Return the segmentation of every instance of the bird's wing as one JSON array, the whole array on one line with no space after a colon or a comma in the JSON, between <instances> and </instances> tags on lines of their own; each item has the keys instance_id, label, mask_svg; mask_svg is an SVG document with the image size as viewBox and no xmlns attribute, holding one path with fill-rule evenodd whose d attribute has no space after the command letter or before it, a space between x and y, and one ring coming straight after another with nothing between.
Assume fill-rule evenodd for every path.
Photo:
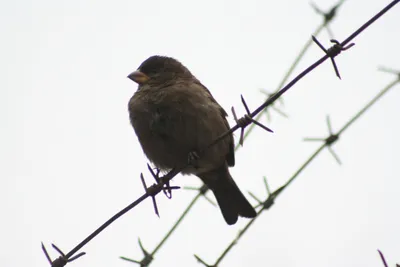
<instances>
[{"instance_id":1,"label":"bird's wing","mask_svg":"<svg viewBox=\"0 0 400 267\"><path fill-rule=\"evenodd\" d=\"M212 101L216 104L218 105L220 112L227 130L227 132L230 128L229 124L226 118L228 115L227 113L219 104L214 98L208 88L204 86L201 82L196 79L196 83L206 90L211 100ZM229 143L229 149L228 153L226 157L227 164L232 167L235 165L234 146L234 139L233 134L230 134L229 137L230 138Z\"/></svg>"}]
</instances>

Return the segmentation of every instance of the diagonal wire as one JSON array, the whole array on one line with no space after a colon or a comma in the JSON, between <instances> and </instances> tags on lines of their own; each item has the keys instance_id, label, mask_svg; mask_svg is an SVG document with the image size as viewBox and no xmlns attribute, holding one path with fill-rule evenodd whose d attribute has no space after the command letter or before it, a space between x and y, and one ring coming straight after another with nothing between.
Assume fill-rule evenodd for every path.
<instances>
[{"instance_id":1,"label":"diagonal wire","mask_svg":"<svg viewBox=\"0 0 400 267\"><path fill-rule=\"evenodd\" d=\"M378 252L384 265L384 267L388 267L388 265L384 256L380 250L378 250Z\"/></svg>"},{"instance_id":2,"label":"diagonal wire","mask_svg":"<svg viewBox=\"0 0 400 267\"><path fill-rule=\"evenodd\" d=\"M174 231L186 216L190 210L201 196L206 193L198 192L194 197L188 206L168 232L155 248L150 255L154 256L154 255L167 240ZM276 93L286 83L290 76L313 42L313 41L310 37L305 44L301 49L299 53L285 74L275 91ZM312 35L317 36L323 29L329 25L335 16L338 7L345 1L343 0L332 7L330 11L324 14L324 18L323 22L319 25ZM245 140L251 132L255 125L251 124L248 129L244 135L243 140ZM254 118L257 122L263 115L263 111ZM240 144L235 147L235 151L239 150ZM265 108L265 113L267 110ZM126 259L125 257L122 258Z\"/></svg>"},{"instance_id":3,"label":"diagonal wire","mask_svg":"<svg viewBox=\"0 0 400 267\"><path fill-rule=\"evenodd\" d=\"M224 258L228 253L238 242L241 237L250 227L254 222L257 217L265 210L269 209L272 205L275 198L283 192L299 175L320 153L325 147L329 148L331 144L328 142L326 142L320 146L306 161L289 179L286 183L273 192L268 197L263 203L269 203L269 205L265 206L257 212L257 216L249 221L242 230L240 230L237 236L226 248L217 259L215 263L210 266L217 266ZM358 112L334 135L338 136L342 133L363 114L375 103L380 99L392 88L398 83L400 82L400 72L398 77L393 81L386 86L370 101ZM199 261L200 257L195 254L195 256ZM331 128L329 121L328 128Z\"/></svg>"},{"instance_id":4,"label":"diagonal wire","mask_svg":"<svg viewBox=\"0 0 400 267\"><path fill-rule=\"evenodd\" d=\"M344 131L352 124L353 124L355 120L357 120L360 116L364 114L367 109L368 109L377 101L389 90L398 82L399 82L400 76L399 77L399 78L388 85L386 86L384 90L383 90L374 98L361 110L352 118L349 120L337 134L338 135L339 135Z\"/></svg>"},{"instance_id":5,"label":"diagonal wire","mask_svg":"<svg viewBox=\"0 0 400 267\"><path fill-rule=\"evenodd\" d=\"M266 207L268 208L272 206L275 199L288 185L294 181L294 180L308 165L323 149L325 147L325 143L319 147L307 161L295 172L285 185L282 186L269 195L267 199L263 202L266 203L270 203L270 205ZM218 265L239 241L239 240L246 232L255 221L266 208L262 207L257 213L257 216L253 218L246 224L244 228L240 230L238 235L237 236L226 248L221 254L212 266L218 266ZM196 258L200 258L199 256L195 255Z\"/></svg>"},{"instance_id":6,"label":"diagonal wire","mask_svg":"<svg viewBox=\"0 0 400 267\"><path fill-rule=\"evenodd\" d=\"M63 261L67 262L84 246L116 220L150 196L155 204L154 197L163 190L171 191L173 189L178 189L175 187L169 187L169 181L185 168L189 165L178 168L175 168L160 178L153 176L157 182L148 188L145 188L146 193L113 216L82 241L63 257ZM252 118L256 116L264 109L268 106L272 104L281 96L285 93L294 85L305 76L328 59L329 58L332 60L334 56L338 55L338 49L334 50L335 54L331 53L327 53L322 57L299 74L278 92L272 96L251 113L245 115L244 119L247 117ZM345 50L345 46L353 39L399 2L400 0L394 0L349 36L346 40L341 43L337 42L333 47L334 48L340 47L341 50ZM237 124L218 137L206 147L199 151L201 156L205 151L237 130L244 127L240 124ZM51 263L52 266L60 266L55 264L57 260ZM332 51L332 47L328 50Z\"/></svg>"},{"instance_id":7,"label":"diagonal wire","mask_svg":"<svg viewBox=\"0 0 400 267\"><path fill-rule=\"evenodd\" d=\"M307 51L313 43L313 39L309 39L304 45L295 59L276 88L275 93L279 91L284 85L286 83L296 67ZM321 13L324 17L324 21L318 26L312 35L316 36L325 28L331 23L336 14L338 7L343 4L344 0L338 3L332 7L330 11L325 14ZM245 140L254 129L255 125L250 125L247 129L246 133L244 135L243 139ZM263 112L258 114L255 118L258 122L263 115L267 110L267 109ZM236 147L237 148L239 147L239 143Z\"/></svg>"}]
</instances>

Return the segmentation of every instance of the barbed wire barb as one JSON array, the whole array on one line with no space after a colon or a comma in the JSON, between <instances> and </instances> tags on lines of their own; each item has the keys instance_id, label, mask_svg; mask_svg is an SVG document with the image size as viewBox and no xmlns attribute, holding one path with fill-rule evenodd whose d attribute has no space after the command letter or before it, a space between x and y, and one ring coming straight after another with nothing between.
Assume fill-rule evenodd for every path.
<instances>
[{"instance_id":1,"label":"barbed wire barb","mask_svg":"<svg viewBox=\"0 0 400 267\"><path fill-rule=\"evenodd\" d=\"M199 192L193 199L188 206L184 211L180 217L178 219L174 225L164 237L158 244L154 250L150 253L149 253L153 258L154 260L154 256L157 252L163 245L168 239L178 226L200 197L204 196L207 191L208 191L208 188L204 183L203 186L198 190ZM143 259L141 261L137 261L126 257L121 256L120 258L129 261L136 263L147 262L148 265L150 265L152 261L146 261L150 258L145 255Z\"/></svg>"},{"instance_id":2,"label":"barbed wire barb","mask_svg":"<svg viewBox=\"0 0 400 267\"><path fill-rule=\"evenodd\" d=\"M120 259L134 263L138 264L142 267L150 266L149 265L153 259L153 255L146 250L143 246L142 242L141 241L139 237L138 242L139 246L141 250L144 255L144 258L140 261L135 260L124 257L121 256Z\"/></svg>"},{"instance_id":3,"label":"barbed wire barb","mask_svg":"<svg viewBox=\"0 0 400 267\"><path fill-rule=\"evenodd\" d=\"M170 236L177 228L200 197L206 195L204 194L208 191L207 187L205 192L200 192L194 197L185 210L173 225L169 231L160 242L155 249L152 254L154 255L162 246L167 241ZM282 88L300 61L304 56L306 52L312 43L312 39L308 39L304 46L301 49L299 53L285 74L278 86L275 92ZM337 4L327 13L330 13L329 18L326 17L328 16L324 16L324 22L318 26L312 35L316 36L320 33L322 29L326 28L333 19L333 18L337 16L337 10L339 6L340 2L345 2L341 1ZM248 128L243 137L244 141L252 131L255 125L251 124ZM258 121L263 114L262 112L254 118ZM241 147L240 143L235 147L235 152ZM278 100L283 102L283 98L278 98ZM269 106L274 108L274 102ZM265 112L269 111L267 107L264 111ZM282 112L282 114L287 115ZM270 95L267 97L270 98Z\"/></svg>"},{"instance_id":4,"label":"barbed wire barb","mask_svg":"<svg viewBox=\"0 0 400 267\"><path fill-rule=\"evenodd\" d=\"M234 107L231 108L232 113L235 121L238 126L241 130L239 142L240 145L243 146L243 142L244 138L243 139L245 129L249 124L253 123L256 125L269 132L273 132L272 130L257 121L252 118L251 113L245 100L242 94L241 96L241 101L246 111L246 113L242 118L238 118L235 111Z\"/></svg>"},{"instance_id":5,"label":"barbed wire barb","mask_svg":"<svg viewBox=\"0 0 400 267\"><path fill-rule=\"evenodd\" d=\"M256 208L262 205L263 202L253 193L250 191L248 191L248 193L258 204L256 207Z\"/></svg>"},{"instance_id":6,"label":"barbed wire barb","mask_svg":"<svg viewBox=\"0 0 400 267\"><path fill-rule=\"evenodd\" d=\"M120 217L136 206L147 198L156 195L163 190L165 185L182 170L187 167L187 165L176 169L173 169L159 179L160 182L152 185L151 187L147 188L146 193L113 216L98 228L62 258L67 261L73 257L75 253L111 224ZM249 117L252 119L257 116L267 107L272 104L300 80L325 61L330 56L325 55L307 68L299 74L290 82L279 91L268 99L251 113L244 118ZM368 21L365 23L340 44L341 47L345 47L349 42L363 31L391 8L400 1L400 0L394 0L388 5ZM223 134L221 135L212 142L199 153L200 157L204 152L204 151L234 132L242 126L237 124ZM57 259L52 262L52 266L56 266Z\"/></svg>"},{"instance_id":7,"label":"barbed wire barb","mask_svg":"<svg viewBox=\"0 0 400 267\"><path fill-rule=\"evenodd\" d=\"M269 209L274 203L274 200L277 195L276 192L272 192L271 194L270 188L267 181L266 177L264 175L263 179L264 185L266 189L266 193L267 199L263 201L259 198L253 193L249 191L249 195L258 202L258 205L255 207L256 209L262 206L264 210L265 209Z\"/></svg>"},{"instance_id":8,"label":"barbed wire barb","mask_svg":"<svg viewBox=\"0 0 400 267\"><path fill-rule=\"evenodd\" d=\"M74 256L69 258L63 253L61 249L58 248L55 244L51 244L52 246L60 255L56 260L52 261L47 250L42 242L41 244L42 248L43 251L48 261L51 265L53 267L61 267L65 266L68 262L71 262L77 259L86 254L85 252L82 252Z\"/></svg>"},{"instance_id":9,"label":"barbed wire barb","mask_svg":"<svg viewBox=\"0 0 400 267\"><path fill-rule=\"evenodd\" d=\"M267 196L271 195L271 193L269 185L267 181L266 175L265 177L264 175L263 179L265 187L267 192Z\"/></svg>"},{"instance_id":10,"label":"barbed wire barb","mask_svg":"<svg viewBox=\"0 0 400 267\"><path fill-rule=\"evenodd\" d=\"M332 39L333 37L333 33L329 26L329 22L332 21L335 16L336 16L338 8L344 3L344 0L343 0L341 1L340 1L335 5L327 12L323 12L314 2L310 2L310 6L313 8L316 13L320 15L324 18L324 22L326 30L327 30L328 34Z\"/></svg>"},{"instance_id":11,"label":"barbed wire barb","mask_svg":"<svg viewBox=\"0 0 400 267\"><path fill-rule=\"evenodd\" d=\"M244 117L243 119L246 119L258 126L265 130L266 131L273 133L273 130L265 126L256 120L255 120L252 118L251 113L245 100L244 99L243 95L241 95L241 100L243 104L247 113Z\"/></svg>"},{"instance_id":12,"label":"barbed wire barb","mask_svg":"<svg viewBox=\"0 0 400 267\"><path fill-rule=\"evenodd\" d=\"M74 256L75 253L101 232L116 220L150 196L149 194L150 190L147 189L145 194L140 197L120 211L109 219L76 246L67 254L62 253L60 257L50 263L52 267L60 267L65 266L69 262L78 258L86 254L82 252ZM155 184L151 185L152 194L156 194L156 191L160 192L163 187L163 183ZM51 259L42 242L42 249L47 259L51 262ZM53 248L54 248L60 253L61 251L52 243ZM141 178L144 176L141 174ZM146 187L145 184L144 182L144 187ZM171 175L173 174L173 170Z\"/></svg>"},{"instance_id":13,"label":"barbed wire barb","mask_svg":"<svg viewBox=\"0 0 400 267\"><path fill-rule=\"evenodd\" d=\"M276 88L275 92L278 92L285 84L307 51L311 46L314 40L310 39L307 39L307 41L301 49L299 53L284 75L281 81ZM325 14L321 11L319 14L323 16L324 18L323 22L319 25L313 33L312 36L317 36L325 27L325 30L337 15L337 11L344 1L340 1L332 7L330 11ZM249 136L253 129L254 129L255 125L250 125L244 135L244 140ZM259 113L255 118L257 121L261 119L263 113ZM237 150L239 148L239 144L236 147ZM268 108L263 111L267 112ZM269 97L269 95L267 99L271 97Z\"/></svg>"},{"instance_id":14,"label":"barbed wire barb","mask_svg":"<svg viewBox=\"0 0 400 267\"><path fill-rule=\"evenodd\" d=\"M155 197L154 190L152 192L147 186L142 172L140 175L140 178L142 182L142 184L146 193L147 194L151 197L153 205L154 210L156 215L159 217L159 213ZM155 189L153 186L151 189Z\"/></svg>"},{"instance_id":15,"label":"barbed wire barb","mask_svg":"<svg viewBox=\"0 0 400 267\"><path fill-rule=\"evenodd\" d=\"M312 69L322 63L327 58L323 57L299 75L290 83L284 88L280 91L282 93L277 97L272 98L274 99L268 99L264 105L255 111L256 115L256 119L263 115L258 113L263 110L263 108L269 105L273 104L276 99L285 92L284 89L293 85L299 79L307 73L308 73L308 70ZM341 45L345 45L356 36L372 23L386 12L399 1L394 1L388 5L382 10L347 38ZM283 191L295 178L289 180L285 186L283 186L274 192L273 196L275 197ZM286 81L294 67L298 62L300 57L298 57L295 62L292 66L292 70L288 71L287 76L282 83L282 86ZM325 147L325 144L319 148L310 159L310 161ZM250 125L249 129L244 135L243 140L245 139L254 127L253 125ZM176 223L173 227L173 229L176 229L177 225ZM306 162L303 167L304 168L309 162ZM181 216L179 222L185 217ZM319 32L323 27L322 27L316 31ZM249 223L249 226L253 221L252 219ZM306 48L301 52L305 53ZM197 200L193 200L191 204L192 204ZM279 85L278 89L281 87ZM235 148L238 149L238 146ZM310 43L312 42L310 39ZM238 128L234 129L235 130Z\"/></svg>"},{"instance_id":16,"label":"barbed wire barb","mask_svg":"<svg viewBox=\"0 0 400 267\"><path fill-rule=\"evenodd\" d=\"M328 49L324 49L326 48L319 42L315 36L312 36L312 40L320 47L331 60L333 66L336 74L339 79L341 79L341 77L335 61L334 58L338 55L343 51L347 50L356 44L352 43L345 47L341 45L339 41L332 39L330 40L334 45Z\"/></svg>"},{"instance_id":17,"label":"barbed wire barb","mask_svg":"<svg viewBox=\"0 0 400 267\"><path fill-rule=\"evenodd\" d=\"M332 146L339 138L339 136L338 134L334 134L333 131L331 123L330 117L328 114L326 117L326 122L328 130L329 136L326 138L313 138L307 137L302 140L307 141L321 141L325 142L326 146L328 150L339 165L343 164L342 163L340 159L333 149Z\"/></svg>"},{"instance_id":18,"label":"barbed wire barb","mask_svg":"<svg viewBox=\"0 0 400 267\"><path fill-rule=\"evenodd\" d=\"M172 190L180 189L180 186L170 186L170 182L169 180L164 182L163 184L159 176L160 172L161 171L157 168L152 168L150 165L151 164L147 164L148 169L151 174L155 180L156 182L156 184L162 184L162 190L165 195L168 199L171 199L172 197ZM144 181L144 179L142 179L142 184ZM157 170L156 171L155 173L153 169ZM145 190L148 190L147 186ZM157 193L155 194L158 194L158 192L156 191ZM152 193L151 191L150 193ZM145 187L145 184L144 185Z\"/></svg>"},{"instance_id":19,"label":"barbed wire barb","mask_svg":"<svg viewBox=\"0 0 400 267\"><path fill-rule=\"evenodd\" d=\"M303 164L291 177L287 182L276 190L271 194L268 194L266 199L262 204L263 208L257 212L257 216L249 221L243 229L239 231L240 234L234 239L232 241L217 259L215 265L219 264L232 248L236 244L237 244L240 238L250 227L263 211L268 209L274 204L274 200L296 179L299 175L321 152L325 147L329 148L330 146L338 140L338 136L344 132L348 127L376 102L386 93L398 83L400 83L400 74L395 81L390 83L385 87L369 102L356 114L340 129L336 135L332 134L332 127L328 116L326 120L328 128L330 134L328 138L308 138L310 139L324 142ZM259 202L258 198L254 196L255 199ZM261 206L260 203L257 207Z\"/></svg>"}]
</instances>

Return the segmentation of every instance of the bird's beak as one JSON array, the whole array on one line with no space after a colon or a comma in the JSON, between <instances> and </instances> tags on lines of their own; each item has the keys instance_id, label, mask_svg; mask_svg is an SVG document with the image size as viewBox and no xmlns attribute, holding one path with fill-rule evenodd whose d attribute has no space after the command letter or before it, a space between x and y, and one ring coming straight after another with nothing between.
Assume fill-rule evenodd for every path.
<instances>
[{"instance_id":1,"label":"bird's beak","mask_svg":"<svg viewBox=\"0 0 400 267\"><path fill-rule=\"evenodd\" d=\"M126 76L130 79L135 82L139 84L139 85L144 83L149 80L149 77L143 73L139 70L137 70Z\"/></svg>"}]
</instances>

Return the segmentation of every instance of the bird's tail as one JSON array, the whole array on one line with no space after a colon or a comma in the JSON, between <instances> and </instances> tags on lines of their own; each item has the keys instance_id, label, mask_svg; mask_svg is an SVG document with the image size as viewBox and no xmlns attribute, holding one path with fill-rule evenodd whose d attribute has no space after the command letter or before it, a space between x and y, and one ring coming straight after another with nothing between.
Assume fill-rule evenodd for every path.
<instances>
[{"instance_id":1,"label":"bird's tail","mask_svg":"<svg viewBox=\"0 0 400 267\"><path fill-rule=\"evenodd\" d=\"M251 205L242 193L231 176L227 166L223 164L220 168L204 173L198 175L203 181L213 192L215 196L224 218L227 224L231 225L236 223L239 216L250 218L256 217L256 211Z\"/></svg>"}]
</instances>

